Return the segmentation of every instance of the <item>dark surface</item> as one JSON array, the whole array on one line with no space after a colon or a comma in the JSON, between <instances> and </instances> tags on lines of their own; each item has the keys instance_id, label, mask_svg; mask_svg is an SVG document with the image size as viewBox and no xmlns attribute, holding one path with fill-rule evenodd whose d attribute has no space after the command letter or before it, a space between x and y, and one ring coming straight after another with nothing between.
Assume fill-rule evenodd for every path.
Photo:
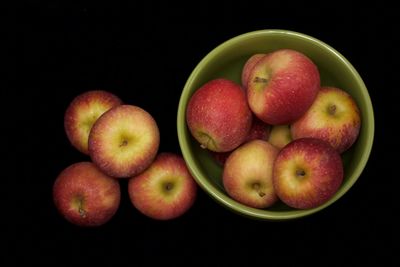
<instances>
[{"instance_id":1,"label":"dark surface","mask_svg":"<svg viewBox=\"0 0 400 267\"><path fill-rule=\"evenodd\" d=\"M399 106L390 104L398 95L394 86L395 46L394 40L395 32L393 7L376 4L368 6L320 4L316 6L279 4L274 6L255 4L246 1L235 7L229 2L217 6L214 2L199 2L195 4L155 4L132 1L130 6L116 4L74 5L53 2L39 6L34 4L21 5L9 13L9 22L17 27L10 31L11 40L16 40L17 51L15 60L8 69L11 73L8 77L14 83L1 93L14 96L12 113L25 114L12 122L13 127L23 125L23 130L15 130L20 141L16 146L7 141L6 148L11 148L12 174L5 182L13 186L8 194L13 204L10 213L3 216L8 234L6 254L12 262L65 264L70 265L99 263L137 265L158 262L172 265L217 262L221 265L236 262L270 265L275 262L299 265L349 262L353 265L359 262L394 263L394 206L395 196L393 192L394 163L388 151L399 143L395 129L396 125L390 118ZM58 214L52 202L52 185L59 172L72 163L89 159L70 146L63 129L63 114L70 101L78 94L88 90L99 88L115 93L126 103L138 105L150 112L158 123L161 135L160 151L180 153L176 130L176 115L180 94L186 80L197 63L211 50L225 40L249 31L275 28L293 30L313 36L329 44L342 53L357 69L367 85L374 107L376 118L376 136L371 157L361 177L349 192L332 206L307 218L288 222L263 222L243 218L223 208L200 190L196 203L188 213L175 221L161 222L146 218L133 208L128 198L126 181L121 181L122 196L121 205L115 217L104 226L90 229L77 227L69 223Z\"/></svg>"}]
</instances>

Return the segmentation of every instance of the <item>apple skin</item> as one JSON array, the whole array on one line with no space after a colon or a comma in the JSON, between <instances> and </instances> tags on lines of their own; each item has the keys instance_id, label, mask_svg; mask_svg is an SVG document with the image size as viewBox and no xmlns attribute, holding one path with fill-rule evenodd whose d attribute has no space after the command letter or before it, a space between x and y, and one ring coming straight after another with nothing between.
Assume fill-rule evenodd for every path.
<instances>
[{"instance_id":1,"label":"apple skin","mask_svg":"<svg viewBox=\"0 0 400 267\"><path fill-rule=\"evenodd\" d=\"M289 124L301 117L311 105L317 95L320 85L320 76L317 67L308 57L301 53L290 49L283 49L272 52L261 58L253 68L249 77L247 88L247 93L249 105L254 114L259 118L265 122L272 125Z\"/></svg>"},{"instance_id":2,"label":"apple skin","mask_svg":"<svg viewBox=\"0 0 400 267\"><path fill-rule=\"evenodd\" d=\"M270 135L270 132L271 126L258 119L257 117L253 116L252 123L250 130L246 138L243 143L258 139L262 140L267 141ZM210 151L210 152L219 165L223 166L232 151L224 152L216 152Z\"/></svg>"},{"instance_id":3,"label":"apple skin","mask_svg":"<svg viewBox=\"0 0 400 267\"><path fill-rule=\"evenodd\" d=\"M273 175L273 184L277 195L284 203L291 207L299 209L306 209L318 207L330 199L338 190L343 180L343 164L339 153L326 142L322 140L314 138L302 138L293 141L283 148L279 153L275 161Z\"/></svg>"},{"instance_id":4,"label":"apple skin","mask_svg":"<svg viewBox=\"0 0 400 267\"><path fill-rule=\"evenodd\" d=\"M172 153L164 153L159 154L155 160L147 170L137 176L130 179L128 185L128 189L131 202L141 213L151 218L159 220L169 220L179 217L188 211L192 207L197 195L197 185L187 168L186 164L182 157Z\"/></svg>"},{"instance_id":5,"label":"apple skin","mask_svg":"<svg viewBox=\"0 0 400 267\"><path fill-rule=\"evenodd\" d=\"M264 57L267 54L254 54L247 60L243 67L242 72L241 78L242 86L245 89L245 91L248 84L248 80L252 70L253 70L254 66L258 63L260 59Z\"/></svg>"},{"instance_id":6,"label":"apple skin","mask_svg":"<svg viewBox=\"0 0 400 267\"><path fill-rule=\"evenodd\" d=\"M86 227L103 225L111 219L118 209L120 201L120 187L117 181L101 172L93 163L87 162L79 162L71 165L62 171L57 178L53 187L53 198L55 205L62 216L70 222L76 225Z\"/></svg>"},{"instance_id":7,"label":"apple skin","mask_svg":"<svg viewBox=\"0 0 400 267\"><path fill-rule=\"evenodd\" d=\"M222 178L224 187L229 196L241 203L254 208L264 208L272 206L278 199L272 183L273 167L275 159L278 154L278 149L265 141L259 140L254 140L244 144L232 152L226 161L224 166Z\"/></svg>"},{"instance_id":8,"label":"apple skin","mask_svg":"<svg viewBox=\"0 0 400 267\"><path fill-rule=\"evenodd\" d=\"M268 140L269 143L273 145L279 149L281 149L285 146L292 141L290 126L288 125L274 125L271 130Z\"/></svg>"},{"instance_id":9,"label":"apple skin","mask_svg":"<svg viewBox=\"0 0 400 267\"><path fill-rule=\"evenodd\" d=\"M121 105L122 101L116 96L108 92L101 90L92 90L81 94L75 97L66 110L64 117L64 126L67 137L72 145L81 152L88 155L89 154L88 147L88 138L92 126L99 117L105 112L115 106Z\"/></svg>"},{"instance_id":10,"label":"apple skin","mask_svg":"<svg viewBox=\"0 0 400 267\"><path fill-rule=\"evenodd\" d=\"M267 124L259 119L255 116L253 116L252 123L250 130L244 142L246 142L258 139L262 140L267 141L269 137L271 128L271 125Z\"/></svg>"},{"instance_id":11,"label":"apple skin","mask_svg":"<svg viewBox=\"0 0 400 267\"><path fill-rule=\"evenodd\" d=\"M219 152L225 152L233 150L241 144L247 136L251 126L252 120L252 114L249 108L245 94L241 87L232 81L225 79L216 79L206 83L197 90L192 96L189 101L186 112L186 119L188 127L193 137L200 143L202 148L206 148L212 151Z\"/></svg>"},{"instance_id":12,"label":"apple skin","mask_svg":"<svg viewBox=\"0 0 400 267\"><path fill-rule=\"evenodd\" d=\"M291 129L292 135L294 139L305 137L312 137L321 139L326 141L336 149L340 153L342 153L352 146L358 137L361 125L360 111L355 101L349 94L339 88L331 87L322 87L318 94L316 99L308 111L298 120L292 124Z\"/></svg>"},{"instance_id":13,"label":"apple skin","mask_svg":"<svg viewBox=\"0 0 400 267\"><path fill-rule=\"evenodd\" d=\"M157 153L160 141L159 129L153 117L146 111L139 107L131 105L120 105L109 110L100 117L93 126L89 136L89 153L92 160L104 173L113 177L124 178L130 177L139 173L146 169L153 161Z\"/></svg>"}]
</instances>

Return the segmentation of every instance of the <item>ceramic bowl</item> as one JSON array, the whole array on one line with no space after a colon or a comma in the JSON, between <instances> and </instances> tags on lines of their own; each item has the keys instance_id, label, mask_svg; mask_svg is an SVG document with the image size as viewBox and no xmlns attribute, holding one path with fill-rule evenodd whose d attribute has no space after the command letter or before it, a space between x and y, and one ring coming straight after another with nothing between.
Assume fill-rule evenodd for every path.
<instances>
[{"instance_id":1,"label":"ceramic bowl","mask_svg":"<svg viewBox=\"0 0 400 267\"><path fill-rule=\"evenodd\" d=\"M233 38L219 45L204 57L195 68L189 77L182 92L178 108L177 125L179 143L184 158L190 171L200 187L219 203L225 207L241 215L262 220L284 220L297 218L309 215L326 208L348 192L360 176L367 162L372 148L374 133L374 118L372 104L366 87L358 72L346 58L329 45L315 38L301 33L284 30L261 30L243 34ZM192 94L205 83L213 79L223 77L234 81L240 84L241 72L243 65L250 56L257 53L266 53L284 48L293 49L304 53L317 65L320 72L322 86L335 86L343 89L353 96L361 111L361 128L359 136L355 144L342 155L344 166L344 179L340 188L332 198L322 205L312 209L299 210L291 208L280 202L267 209L255 209L242 204L231 198L224 189L221 178L223 168L211 157L209 152L201 148L199 144L191 135L188 129L185 116L187 104Z\"/></svg>"}]
</instances>

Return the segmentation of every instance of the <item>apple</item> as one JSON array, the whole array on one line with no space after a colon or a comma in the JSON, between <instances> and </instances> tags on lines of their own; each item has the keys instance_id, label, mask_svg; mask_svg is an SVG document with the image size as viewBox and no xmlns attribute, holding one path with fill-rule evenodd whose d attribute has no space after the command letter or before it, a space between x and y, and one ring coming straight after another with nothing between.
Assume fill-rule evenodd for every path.
<instances>
[{"instance_id":1,"label":"apple","mask_svg":"<svg viewBox=\"0 0 400 267\"><path fill-rule=\"evenodd\" d=\"M212 151L219 152L225 152L233 150L241 144L247 136L251 126L252 120L252 114L249 108L245 94L241 87L235 83L229 80L221 78L209 81L198 89L190 98L186 111L186 119L188 127L193 137L200 143L202 148L206 148Z\"/></svg>"},{"instance_id":2,"label":"apple","mask_svg":"<svg viewBox=\"0 0 400 267\"><path fill-rule=\"evenodd\" d=\"M316 65L308 57L301 53L294 50L286 49L282 49L269 53L258 61L252 70L248 80L247 91L249 106L256 116L265 122L272 125L285 124L289 124L301 117L312 104L317 94L320 87L320 76Z\"/></svg>"},{"instance_id":3,"label":"apple","mask_svg":"<svg viewBox=\"0 0 400 267\"><path fill-rule=\"evenodd\" d=\"M254 54L247 60L243 67L242 72L241 79L242 83L242 87L246 90L246 88L248 84L248 80L252 70L259 60L265 56L267 54Z\"/></svg>"},{"instance_id":4,"label":"apple","mask_svg":"<svg viewBox=\"0 0 400 267\"><path fill-rule=\"evenodd\" d=\"M58 176L53 187L53 198L55 205L62 216L70 222L79 226L99 226L109 221L117 211L120 201L120 187L117 181L101 172L93 163L87 162L79 162L71 165L62 171Z\"/></svg>"},{"instance_id":5,"label":"apple","mask_svg":"<svg viewBox=\"0 0 400 267\"><path fill-rule=\"evenodd\" d=\"M283 148L279 153L275 161L273 173L273 184L277 195L284 203L291 207L299 209L306 209L318 207L328 201L338 190L343 180L343 164L339 153L325 141L314 138L302 138L293 141Z\"/></svg>"},{"instance_id":6,"label":"apple","mask_svg":"<svg viewBox=\"0 0 400 267\"><path fill-rule=\"evenodd\" d=\"M66 134L71 144L82 153L89 154L88 147L88 137L92 126L97 119L105 112L113 107L121 104L122 102L118 97L108 92L100 90L93 90L81 94L74 98L66 110L64 117L64 126Z\"/></svg>"},{"instance_id":7,"label":"apple","mask_svg":"<svg viewBox=\"0 0 400 267\"><path fill-rule=\"evenodd\" d=\"M226 161L224 167L222 177L224 187L229 196L241 203L254 208L264 208L272 206L277 200L277 196L274 189L272 179L274 162L278 154L278 149L265 141L259 140L254 140L244 144L232 152Z\"/></svg>"},{"instance_id":8,"label":"apple","mask_svg":"<svg viewBox=\"0 0 400 267\"><path fill-rule=\"evenodd\" d=\"M331 87L322 87L317 96L315 101L307 112L298 120L291 125L291 132L294 139L305 137L312 137L321 139L326 141L336 149L340 153L342 153L352 146L358 137L360 129L361 121L359 108L353 98L347 93L339 88Z\"/></svg>"},{"instance_id":9,"label":"apple","mask_svg":"<svg viewBox=\"0 0 400 267\"><path fill-rule=\"evenodd\" d=\"M271 125L267 124L259 119L255 116L253 116L252 123L251 127L247 136L244 142L246 142L258 139L262 140L267 141L269 137L271 128Z\"/></svg>"},{"instance_id":10,"label":"apple","mask_svg":"<svg viewBox=\"0 0 400 267\"><path fill-rule=\"evenodd\" d=\"M268 140L269 143L273 145L279 149L281 149L285 146L292 141L291 133L289 125L274 125L271 130Z\"/></svg>"},{"instance_id":11,"label":"apple","mask_svg":"<svg viewBox=\"0 0 400 267\"><path fill-rule=\"evenodd\" d=\"M153 161L157 153L159 145L160 139L158 126L152 116L146 111L139 107L131 105L120 105L109 110L100 117L93 126L89 136L89 153L92 160L102 171L108 175L119 178L130 177L139 173L146 169Z\"/></svg>"},{"instance_id":12,"label":"apple","mask_svg":"<svg viewBox=\"0 0 400 267\"><path fill-rule=\"evenodd\" d=\"M250 130L246 138L243 143L254 140L258 139L266 141L268 140L270 134L270 130L271 126L258 119L257 117L253 116L252 123ZM224 165L224 164L226 160L229 156L231 152L232 151L224 152L216 152L210 151L210 152L214 158L220 165Z\"/></svg>"},{"instance_id":13,"label":"apple","mask_svg":"<svg viewBox=\"0 0 400 267\"><path fill-rule=\"evenodd\" d=\"M151 218L161 220L168 220L176 218L182 215L190 209L196 199L197 191L197 185L187 168L186 164L182 157L172 153L160 153L147 170L137 176L130 179L128 185L128 189L131 202L141 213Z\"/></svg>"}]
</instances>

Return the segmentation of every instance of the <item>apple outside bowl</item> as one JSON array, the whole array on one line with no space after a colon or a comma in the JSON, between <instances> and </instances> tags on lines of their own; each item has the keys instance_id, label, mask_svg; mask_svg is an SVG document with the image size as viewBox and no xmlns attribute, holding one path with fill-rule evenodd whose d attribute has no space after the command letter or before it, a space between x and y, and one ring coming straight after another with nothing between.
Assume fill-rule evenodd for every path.
<instances>
[{"instance_id":1,"label":"apple outside bowl","mask_svg":"<svg viewBox=\"0 0 400 267\"><path fill-rule=\"evenodd\" d=\"M177 118L177 128L179 142L183 156L191 173L198 184L204 190L221 205L241 215L255 219L268 220L285 220L303 217L319 211L329 206L341 197L350 189L360 176L368 160L372 148L374 133L374 118L372 104L366 86L358 73L348 60L336 50L318 39L296 32L284 30L261 30L243 34L226 41L207 54L195 68L188 79L182 92L179 104ZM212 157L209 152L201 148L199 143L192 137L187 127L185 114L188 102L193 93L203 84L213 79L223 77L234 81L240 84L242 66L252 54L271 52L283 48L294 49L307 55L317 65L320 72L322 86L336 86L348 92L355 100L360 108L361 116L361 127L359 136L355 144L342 155L344 167L344 179L340 188L330 200L315 208L302 210L291 208L280 202L269 208L263 209L251 208L236 201L229 196L224 189L222 182L222 168Z\"/></svg>"}]
</instances>

